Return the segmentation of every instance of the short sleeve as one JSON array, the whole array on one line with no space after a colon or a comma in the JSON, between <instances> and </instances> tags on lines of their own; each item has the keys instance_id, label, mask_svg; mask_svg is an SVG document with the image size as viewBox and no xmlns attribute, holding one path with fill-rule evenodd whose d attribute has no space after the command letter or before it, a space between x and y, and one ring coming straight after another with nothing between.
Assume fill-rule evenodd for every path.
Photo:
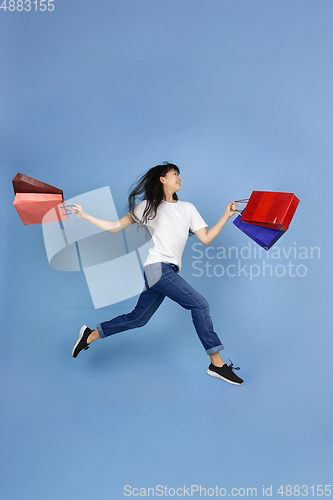
<instances>
[{"instance_id":1,"label":"short sleeve","mask_svg":"<svg viewBox=\"0 0 333 500\"><path fill-rule=\"evenodd\" d=\"M194 232L204 227L208 226L203 219L198 211L193 204L190 204L191 210L190 229Z\"/></svg>"},{"instance_id":2,"label":"short sleeve","mask_svg":"<svg viewBox=\"0 0 333 500\"><path fill-rule=\"evenodd\" d=\"M146 206L146 200L143 200L143 201L139 203L135 206L133 212L134 210L134 214L140 221L141 219Z\"/></svg>"}]
</instances>

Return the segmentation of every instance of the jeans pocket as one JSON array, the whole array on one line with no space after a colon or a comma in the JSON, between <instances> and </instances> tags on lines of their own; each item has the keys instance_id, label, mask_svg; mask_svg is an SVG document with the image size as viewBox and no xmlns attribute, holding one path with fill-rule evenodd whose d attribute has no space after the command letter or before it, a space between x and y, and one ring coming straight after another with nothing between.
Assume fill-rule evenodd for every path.
<instances>
[{"instance_id":1,"label":"jeans pocket","mask_svg":"<svg viewBox=\"0 0 333 500\"><path fill-rule=\"evenodd\" d=\"M144 267L144 271L148 288L150 288L154 286L161 278L163 273L162 272L162 264L163 263L159 262L158 263L148 264L148 265Z\"/></svg>"}]
</instances>

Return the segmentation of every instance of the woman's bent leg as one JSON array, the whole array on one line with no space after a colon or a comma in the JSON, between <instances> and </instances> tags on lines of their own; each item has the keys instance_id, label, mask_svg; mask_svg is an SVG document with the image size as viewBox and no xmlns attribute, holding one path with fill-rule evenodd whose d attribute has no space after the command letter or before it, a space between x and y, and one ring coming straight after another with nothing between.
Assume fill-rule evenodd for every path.
<instances>
[{"instance_id":1,"label":"woman's bent leg","mask_svg":"<svg viewBox=\"0 0 333 500\"><path fill-rule=\"evenodd\" d=\"M96 326L98 332L101 338L104 338L123 331L140 327L145 325L156 311L163 301L165 297L164 294L156 290L150 288L143 291L140 295L137 303L134 309L129 313L117 316L109 321L102 322Z\"/></svg>"},{"instance_id":2,"label":"woman's bent leg","mask_svg":"<svg viewBox=\"0 0 333 500\"><path fill-rule=\"evenodd\" d=\"M224 348L217 334L214 332L212 320L210 316L209 305L206 299L200 294L184 279L176 272L174 268L167 264L162 263L162 275L159 281L152 287L157 291L172 299L186 309L191 310L193 323L200 340L208 355L216 353Z\"/></svg>"}]
</instances>

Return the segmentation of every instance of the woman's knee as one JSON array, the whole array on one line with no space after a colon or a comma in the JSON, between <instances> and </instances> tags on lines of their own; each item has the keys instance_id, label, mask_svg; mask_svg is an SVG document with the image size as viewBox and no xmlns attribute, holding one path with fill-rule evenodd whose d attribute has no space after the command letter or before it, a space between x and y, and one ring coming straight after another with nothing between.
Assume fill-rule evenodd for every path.
<instances>
[{"instance_id":1,"label":"woman's knee","mask_svg":"<svg viewBox=\"0 0 333 500\"><path fill-rule=\"evenodd\" d=\"M130 313L128 314L129 318L132 328L137 328L142 327L147 324L150 318L143 314L139 314L134 310Z\"/></svg>"},{"instance_id":2,"label":"woman's knee","mask_svg":"<svg viewBox=\"0 0 333 500\"><path fill-rule=\"evenodd\" d=\"M135 309L129 313L120 315L117 319L126 326L126 329L139 328L147 323L149 318L145 317L145 315L143 314L138 313Z\"/></svg>"},{"instance_id":3,"label":"woman's knee","mask_svg":"<svg viewBox=\"0 0 333 500\"><path fill-rule=\"evenodd\" d=\"M208 310L209 313L209 304L207 300L201 295L200 294L197 298L197 303L196 307L198 307L203 310Z\"/></svg>"}]
</instances>

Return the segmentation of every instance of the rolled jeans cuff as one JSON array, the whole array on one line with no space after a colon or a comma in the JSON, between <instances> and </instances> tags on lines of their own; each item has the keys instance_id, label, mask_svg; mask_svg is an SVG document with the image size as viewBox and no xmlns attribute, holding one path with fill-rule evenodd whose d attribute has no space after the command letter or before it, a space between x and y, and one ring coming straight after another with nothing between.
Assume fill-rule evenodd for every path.
<instances>
[{"instance_id":1,"label":"rolled jeans cuff","mask_svg":"<svg viewBox=\"0 0 333 500\"><path fill-rule=\"evenodd\" d=\"M97 324L96 327L96 328L98 331L101 338L105 338L106 337L101 327L101 324Z\"/></svg>"},{"instance_id":2,"label":"rolled jeans cuff","mask_svg":"<svg viewBox=\"0 0 333 500\"><path fill-rule=\"evenodd\" d=\"M219 351L224 349L224 347L221 343L219 346L214 347L207 350L206 351L207 354L210 355L208 354L213 354Z\"/></svg>"}]
</instances>

